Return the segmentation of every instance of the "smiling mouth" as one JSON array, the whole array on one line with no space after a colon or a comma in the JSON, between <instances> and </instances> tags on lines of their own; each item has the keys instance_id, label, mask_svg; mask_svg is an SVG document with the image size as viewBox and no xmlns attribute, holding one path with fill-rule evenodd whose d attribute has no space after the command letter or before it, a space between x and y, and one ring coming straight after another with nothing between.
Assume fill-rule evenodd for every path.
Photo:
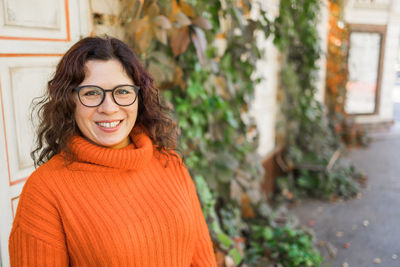
<instances>
[{"instance_id":1,"label":"smiling mouth","mask_svg":"<svg viewBox=\"0 0 400 267\"><path fill-rule=\"evenodd\" d=\"M120 121L104 122L96 122L96 124L104 128L114 128L118 126L122 121L123 120L118 120Z\"/></svg>"}]
</instances>

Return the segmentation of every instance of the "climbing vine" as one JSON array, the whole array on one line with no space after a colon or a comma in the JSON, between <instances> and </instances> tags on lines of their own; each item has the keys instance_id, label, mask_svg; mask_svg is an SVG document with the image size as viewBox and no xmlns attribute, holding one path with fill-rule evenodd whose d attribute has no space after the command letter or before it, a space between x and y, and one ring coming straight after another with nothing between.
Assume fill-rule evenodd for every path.
<instances>
[{"instance_id":1,"label":"climbing vine","mask_svg":"<svg viewBox=\"0 0 400 267\"><path fill-rule=\"evenodd\" d=\"M281 165L282 169L286 171L287 175L278 179L277 184L283 196L289 199L302 196L331 197L352 197L358 192L357 175L354 168L349 168L339 164L335 164L340 155L340 141L331 130L325 106L316 99L316 83L318 67L317 62L321 54L317 27L320 4L319 0L280 0L280 12L274 23L275 35L274 41L282 53L282 69L280 78L281 84L281 115L279 127L285 149Z\"/></svg>"},{"instance_id":2,"label":"climbing vine","mask_svg":"<svg viewBox=\"0 0 400 267\"><path fill-rule=\"evenodd\" d=\"M326 72L326 96L325 100L328 110L328 114L331 120L331 127L336 135L345 143L349 145L365 145L370 141L363 126L355 123L353 118L351 116L347 115L344 109L346 98L346 86L348 79L348 71L347 60L349 48L349 30L347 25L342 19L342 4L335 1L329 1L329 25L328 44Z\"/></svg>"}]
</instances>

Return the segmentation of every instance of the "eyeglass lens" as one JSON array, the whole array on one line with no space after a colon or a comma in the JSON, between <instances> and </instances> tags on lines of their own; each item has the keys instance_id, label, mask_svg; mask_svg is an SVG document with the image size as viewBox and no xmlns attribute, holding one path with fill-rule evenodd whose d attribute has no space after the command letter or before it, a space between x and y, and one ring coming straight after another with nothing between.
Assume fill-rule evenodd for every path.
<instances>
[{"instance_id":1,"label":"eyeglass lens","mask_svg":"<svg viewBox=\"0 0 400 267\"><path fill-rule=\"evenodd\" d=\"M79 89L79 97L83 105L94 107L100 105L103 100L105 92L104 90L98 87L94 86L85 86ZM118 105L122 105L124 106L131 105L136 100L137 94L135 88L132 86L127 85L123 85L118 87L113 90L113 97L115 101Z\"/></svg>"}]
</instances>

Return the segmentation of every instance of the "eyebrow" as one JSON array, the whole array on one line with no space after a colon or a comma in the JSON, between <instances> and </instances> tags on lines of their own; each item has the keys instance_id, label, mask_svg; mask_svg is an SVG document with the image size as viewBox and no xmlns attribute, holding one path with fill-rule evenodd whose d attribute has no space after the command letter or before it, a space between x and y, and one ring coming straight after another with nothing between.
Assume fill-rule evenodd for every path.
<instances>
[{"instance_id":1,"label":"eyebrow","mask_svg":"<svg viewBox=\"0 0 400 267\"><path fill-rule=\"evenodd\" d=\"M112 90L118 87L123 86L128 86L139 87L138 85L132 84L119 84L111 88L105 88L99 85L89 84L83 84L85 85L80 85L75 88L90 87L90 86L97 87L98 87L104 90Z\"/></svg>"}]
</instances>

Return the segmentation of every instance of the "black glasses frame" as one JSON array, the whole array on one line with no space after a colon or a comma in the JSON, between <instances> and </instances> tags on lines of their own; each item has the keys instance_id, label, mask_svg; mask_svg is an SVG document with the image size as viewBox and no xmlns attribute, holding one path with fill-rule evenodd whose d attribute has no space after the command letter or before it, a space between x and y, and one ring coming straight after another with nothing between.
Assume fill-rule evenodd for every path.
<instances>
[{"instance_id":1,"label":"black glasses frame","mask_svg":"<svg viewBox=\"0 0 400 267\"><path fill-rule=\"evenodd\" d=\"M99 86L95 85L87 85L79 86L73 89L77 92L78 96L78 98L81 104L87 107L97 107L101 105L104 102L106 95L107 92L111 92L112 97L114 102L115 103L120 106L129 106L135 103L137 99L140 88L139 86L127 84L120 84L122 85L118 85L112 89L105 89ZM94 106L84 104L82 101L79 93L81 89L85 88L86 87L95 87L103 91L103 95L102 99L98 105L94 105ZM122 105L117 102L114 96L114 94L115 90L121 87L125 87L127 86L132 87L134 90L136 94L136 96L132 103L126 105Z\"/></svg>"}]
</instances>

